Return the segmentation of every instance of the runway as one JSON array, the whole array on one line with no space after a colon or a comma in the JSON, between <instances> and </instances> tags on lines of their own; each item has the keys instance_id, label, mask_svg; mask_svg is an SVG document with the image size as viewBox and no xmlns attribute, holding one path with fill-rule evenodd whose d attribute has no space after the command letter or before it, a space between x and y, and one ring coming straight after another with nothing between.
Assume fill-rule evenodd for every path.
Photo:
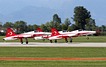
<instances>
[{"instance_id":1,"label":"runway","mask_svg":"<svg viewBox=\"0 0 106 67\"><path fill-rule=\"evenodd\" d=\"M0 47L106 47L106 43L43 43L33 42L29 42L29 44L21 44L18 42L0 42Z\"/></svg>"}]
</instances>

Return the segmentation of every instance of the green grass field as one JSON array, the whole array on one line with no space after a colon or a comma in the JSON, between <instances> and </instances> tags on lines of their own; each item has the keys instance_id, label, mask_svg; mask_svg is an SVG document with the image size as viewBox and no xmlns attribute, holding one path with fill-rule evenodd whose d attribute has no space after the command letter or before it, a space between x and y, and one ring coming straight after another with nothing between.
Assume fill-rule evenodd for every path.
<instances>
[{"instance_id":1,"label":"green grass field","mask_svg":"<svg viewBox=\"0 0 106 67\"><path fill-rule=\"evenodd\" d=\"M106 57L106 48L100 47L97 48L96 46L96 48L92 47L93 48L87 47L89 48L81 47L0 47L0 57L27 57L42 58L48 58L46 57L52 58L50 57L55 58L55 57L58 58L76 58L74 57L79 58L91 58L96 57L94 58L99 57ZM106 61L0 61L0 67L106 67ZM89 36L90 39L88 40L87 41L86 37L82 36L84 37L79 37L73 38L73 42L106 42L106 36ZM44 41L40 40L37 40L29 39L29 42L49 42L49 40ZM3 42L2 38L5 36L0 36L0 42ZM15 40L11 41L5 41L8 42L20 42L17 40L13 41ZM64 42L64 40L60 40L57 42Z\"/></svg>"},{"instance_id":2,"label":"green grass field","mask_svg":"<svg viewBox=\"0 0 106 67\"><path fill-rule=\"evenodd\" d=\"M56 57L75 58L75 57L77 58L80 57L78 58L86 57L84 58L100 57L106 57L106 48L102 48L100 47L96 48L92 48L88 47L89 48L81 47L0 47L0 57L27 57L42 58L47 57L51 58L50 57L54 58ZM0 67L71 67L69 66L74 67L101 67L99 66L105 67L106 65L106 61L0 61Z\"/></svg>"},{"instance_id":3,"label":"green grass field","mask_svg":"<svg viewBox=\"0 0 106 67\"><path fill-rule=\"evenodd\" d=\"M106 61L0 61L0 67L106 67Z\"/></svg>"},{"instance_id":4,"label":"green grass field","mask_svg":"<svg viewBox=\"0 0 106 67\"><path fill-rule=\"evenodd\" d=\"M64 58L73 57L106 57L106 48L98 48L100 47L96 48L87 48L83 47L85 48L81 47L0 47L0 57L41 57L39 58L47 57L66 57Z\"/></svg>"}]
</instances>

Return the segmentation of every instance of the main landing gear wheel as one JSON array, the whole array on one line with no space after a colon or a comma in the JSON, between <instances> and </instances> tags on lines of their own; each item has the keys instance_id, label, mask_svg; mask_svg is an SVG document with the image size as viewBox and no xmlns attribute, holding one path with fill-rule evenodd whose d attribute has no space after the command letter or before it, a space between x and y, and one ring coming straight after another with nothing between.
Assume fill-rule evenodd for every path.
<instances>
[{"instance_id":1,"label":"main landing gear wheel","mask_svg":"<svg viewBox=\"0 0 106 67\"><path fill-rule=\"evenodd\" d=\"M52 40L50 40L50 43L52 43Z\"/></svg>"},{"instance_id":2,"label":"main landing gear wheel","mask_svg":"<svg viewBox=\"0 0 106 67\"><path fill-rule=\"evenodd\" d=\"M28 44L28 40L29 39L25 38L26 40L26 44Z\"/></svg>"},{"instance_id":3,"label":"main landing gear wheel","mask_svg":"<svg viewBox=\"0 0 106 67\"><path fill-rule=\"evenodd\" d=\"M65 37L65 42L68 43L67 37L66 39Z\"/></svg>"},{"instance_id":4,"label":"main landing gear wheel","mask_svg":"<svg viewBox=\"0 0 106 67\"><path fill-rule=\"evenodd\" d=\"M22 45L23 43L23 39L21 37L20 41Z\"/></svg>"},{"instance_id":5,"label":"main landing gear wheel","mask_svg":"<svg viewBox=\"0 0 106 67\"><path fill-rule=\"evenodd\" d=\"M57 40L55 40L55 43L57 43Z\"/></svg>"},{"instance_id":6,"label":"main landing gear wheel","mask_svg":"<svg viewBox=\"0 0 106 67\"><path fill-rule=\"evenodd\" d=\"M72 38L70 38L70 43L72 43Z\"/></svg>"}]
</instances>

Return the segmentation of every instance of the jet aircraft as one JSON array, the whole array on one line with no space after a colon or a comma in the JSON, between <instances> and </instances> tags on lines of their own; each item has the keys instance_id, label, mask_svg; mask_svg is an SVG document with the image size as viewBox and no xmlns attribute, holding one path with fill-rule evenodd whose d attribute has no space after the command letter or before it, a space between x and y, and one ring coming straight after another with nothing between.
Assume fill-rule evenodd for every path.
<instances>
[{"instance_id":1,"label":"jet aircraft","mask_svg":"<svg viewBox=\"0 0 106 67\"><path fill-rule=\"evenodd\" d=\"M14 40L19 39L22 45L23 43L23 39L27 40L26 41L26 44L28 44L28 38L41 39L43 38L41 36L46 34L50 34L52 33L41 32L43 31L39 28L35 31L28 32L20 34L16 34L12 29L13 28L7 28L6 35L6 37L2 39L5 40Z\"/></svg>"}]
</instances>

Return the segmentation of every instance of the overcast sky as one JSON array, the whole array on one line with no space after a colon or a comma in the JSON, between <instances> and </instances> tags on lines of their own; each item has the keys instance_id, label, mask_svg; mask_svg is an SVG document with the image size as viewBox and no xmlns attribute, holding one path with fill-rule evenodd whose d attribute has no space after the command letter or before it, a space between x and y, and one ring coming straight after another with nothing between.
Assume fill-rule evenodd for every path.
<instances>
[{"instance_id":1,"label":"overcast sky","mask_svg":"<svg viewBox=\"0 0 106 67\"><path fill-rule=\"evenodd\" d=\"M83 6L88 10L91 12L92 18L94 18L96 21L97 25L106 25L106 0L0 0L0 14L8 15L8 14L13 12L16 11L21 10L21 9L29 6L40 7L44 7L57 10L59 13L59 11L63 11L64 13L64 11L68 13L66 16L67 17L72 17L73 15L73 9L77 6ZM63 15L59 16L62 17L62 16ZM50 20L49 18L48 20Z\"/></svg>"}]
</instances>

